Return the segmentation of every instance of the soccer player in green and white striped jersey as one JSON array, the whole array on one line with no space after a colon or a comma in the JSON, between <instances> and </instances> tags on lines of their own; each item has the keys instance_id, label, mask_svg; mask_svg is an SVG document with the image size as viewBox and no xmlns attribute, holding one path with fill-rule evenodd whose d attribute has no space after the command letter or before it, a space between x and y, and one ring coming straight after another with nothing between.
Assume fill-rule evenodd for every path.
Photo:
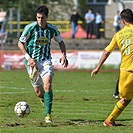
<instances>
[{"instance_id":1,"label":"soccer player in green and white striped jersey","mask_svg":"<svg viewBox=\"0 0 133 133\"><path fill-rule=\"evenodd\" d=\"M46 123L50 123L52 122L51 115L53 96L52 87L52 78L54 74L53 72L53 68L51 60L51 56L50 49L51 40L53 37L55 41L59 43L59 46L62 53L62 57L59 60L65 68L66 67L68 66L68 61L66 55L66 48L61 36L60 37L60 33L56 27L49 23L47 21L49 10L46 6L39 6L36 11L36 17L37 21L30 24L26 25L23 32L19 39L18 46L21 52L24 54L25 58L25 63L27 70L28 73L35 92L37 96L43 100L46 108L46 114L45 119Z\"/></svg>"}]
</instances>

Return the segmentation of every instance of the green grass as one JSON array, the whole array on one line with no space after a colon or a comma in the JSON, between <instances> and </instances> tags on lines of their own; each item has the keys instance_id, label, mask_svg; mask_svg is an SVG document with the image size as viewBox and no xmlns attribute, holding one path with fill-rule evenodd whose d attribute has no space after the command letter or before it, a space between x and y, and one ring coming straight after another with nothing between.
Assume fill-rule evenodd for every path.
<instances>
[{"instance_id":1,"label":"green grass","mask_svg":"<svg viewBox=\"0 0 133 133\"><path fill-rule=\"evenodd\" d=\"M26 72L22 70L23 71L0 71L0 93L1 91L0 98L0 128L2 133L63 133L131 133L133 126L133 101L130 104L121 115L117 119L116 123L121 123L126 126L112 127L104 127L102 124L103 121L108 115L112 110L117 100L112 97L115 90L116 81L119 76L119 72L101 72L93 78L90 77L90 71L74 72L55 71L55 75L53 81L53 87L54 97L52 114L53 122L52 124L45 124L44 119L45 109L36 96L30 83ZM20 101L26 101L30 104L31 112L29 116L25 118L20 118L16 116L14 112L14 108L15 104Z\"/></svg>"}]
</instances>

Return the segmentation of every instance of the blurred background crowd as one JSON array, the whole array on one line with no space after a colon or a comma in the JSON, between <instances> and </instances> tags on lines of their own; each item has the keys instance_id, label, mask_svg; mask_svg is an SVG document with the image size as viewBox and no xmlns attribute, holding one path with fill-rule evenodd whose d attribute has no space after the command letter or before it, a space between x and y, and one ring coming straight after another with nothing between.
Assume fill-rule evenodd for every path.
<instances>
[{"instance_id":1,"label":"blurred background crowd","mask_svg":"<svg viewBox=\"0 0 133 133\"><path fill-rule=\"evenodd\" d=\"M19 0L1 0L0 3L0 43L1 49L5 49L6 46L15 45L16 45L15 41L17 40L21 33L25 25L31 22L36 20L34 14L36 7L43 4L48 6L50 10L50 16L48 20L52 23L57 26L61 33L63 38L69 38L96 39L106 39L111 38L114 34L116 32L121 29L122 26L120 21L119 12L125 8L131 8L132 10L133 5L133 1L131 0L77 0L70 0L72 1L64 0L30 0L25 0L27 1ZM74 29L75 26L73 24L74 20L76 23L76 28ZM74 13L78 13L78 16L73 14ZM91 19L89 18L89 14L91 14Z\"/></svg>"}]
</instances>

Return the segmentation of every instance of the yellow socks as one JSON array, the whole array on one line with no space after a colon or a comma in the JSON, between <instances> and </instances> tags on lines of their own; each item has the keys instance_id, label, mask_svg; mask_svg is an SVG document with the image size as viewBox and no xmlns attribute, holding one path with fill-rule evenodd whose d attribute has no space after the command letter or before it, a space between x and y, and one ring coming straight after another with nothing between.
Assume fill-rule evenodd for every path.
<instances>
[{"instance_id":1,"label":"yellow socks","mask_svg":"<svg viewBox=\"0 0 133 133\"><path fill-rule=\"evenodd\" d=\"M119 101L118 101L115 106L113 110L106 120L105 121L109 123L113 123L116 119L122 112L125 108L125 106Z\"/></svg>"}]
</instances>

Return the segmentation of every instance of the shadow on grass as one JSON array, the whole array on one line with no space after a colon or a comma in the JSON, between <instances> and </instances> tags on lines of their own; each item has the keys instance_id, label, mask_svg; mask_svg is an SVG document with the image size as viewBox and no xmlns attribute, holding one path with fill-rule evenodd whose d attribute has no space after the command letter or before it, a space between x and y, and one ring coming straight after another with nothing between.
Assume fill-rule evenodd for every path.
<instances>
[{"instance_id":1,"label":"shadow on grass","mask_svg":"<svg viewBox=\"0 0 133 133\"><path fill-rule=\"evenodd\" d=\"M94 125L99 124L104 122L104 120L91 120L77 119L70 119L70 123L73 123L77 125ZM127 126L118 122L125 121L133 121L133 119L126 119L122 120L116 120L117 124L116 122L116 126Z\"/></svg>"},{"instance_id":2,"label":"shadow on grass","mask_svg":"<svg viewBox=\"0 0 133 133\"><path fill-rule=\"evenodd\" d=\"M49 124L45 123L44 121L40 121L36 126L37 127L56 127L71 126L84 126L88 125L90 126L103 125L103 121L105 120L92 120L78 119L67 119L69 120L62 122L63 121L58 122L60 121L56 122L53 122ZM126 124L126 125L118 123L120 122L124 121L123 122L127 121L125 122L129 121L133 121L133 119L123 119L125 120L121 119L123 120L116 120L116 126L131 126L131 124ZM13 123L11 124L6 124L6 126L13 127L19 127L17 126L22 127L26 127L26 126L25 124Z\"/></svg>"}]
</instances>

